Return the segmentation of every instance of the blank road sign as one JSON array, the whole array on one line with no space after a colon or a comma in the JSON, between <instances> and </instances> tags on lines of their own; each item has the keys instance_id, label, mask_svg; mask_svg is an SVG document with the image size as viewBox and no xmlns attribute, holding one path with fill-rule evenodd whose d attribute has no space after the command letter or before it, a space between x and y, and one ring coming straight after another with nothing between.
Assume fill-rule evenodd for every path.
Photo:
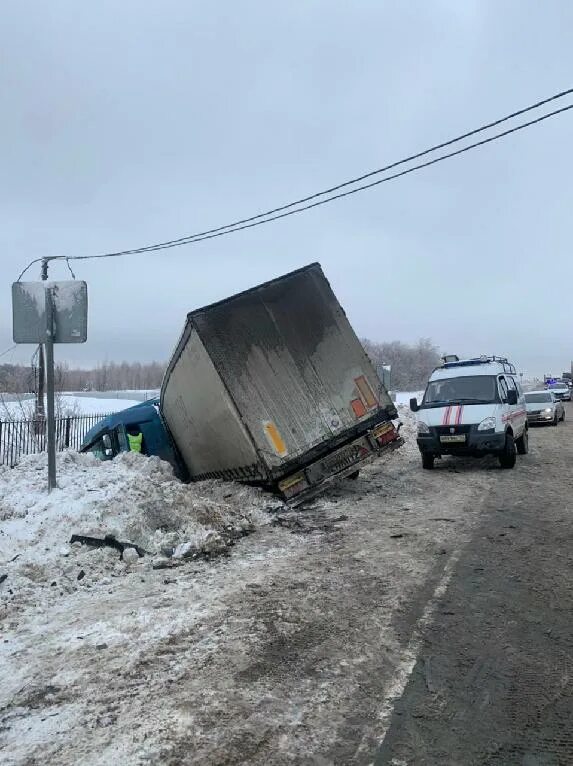
<instances>
[{"instance_id":1,"label":"blank road sign","mask_svg":"<svg viewBox=\"0 0 573 766\"><path fill-rule=\"evenodd\" d=\"M13 315L13 338L15 343L44 343L46 339L46 299L48 293L52 301L52 308L54 336L53 343L84 343L87 339L87 282L78 280L58 282L17 282L12 285Z\"/></svg>"}]
</instances>

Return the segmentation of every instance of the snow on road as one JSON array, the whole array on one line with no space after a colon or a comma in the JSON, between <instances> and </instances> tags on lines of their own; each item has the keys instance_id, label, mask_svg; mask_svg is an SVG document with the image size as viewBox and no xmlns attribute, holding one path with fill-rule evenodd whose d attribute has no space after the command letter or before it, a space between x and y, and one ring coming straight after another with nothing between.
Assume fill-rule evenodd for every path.
<instances>
[{"instance_id":1,"label":"snow on road","mask_svg":"<svg viewBox=\"0 0 573 766\"><path fill-rule=\"evenodd\" d=\"M423 492L419 481L433 482L419 471L414 419L406 407L399 406L406 446L365 469L358 480L344 483L294 514L260 491L231 483L209 482L186 486L174 479L168 466L155 459L131 454L100 464L92 456L63 453L58 462L59 490L46 496L44 457L30 456L18 467L0 472L0 577L7 575L0 584L0 666L6 669L0 689L0 761L13 766L42 762L92 766L108 764L232 764L351 763L357 746L351 716L358 716L366 753L379 730L376 716L383 693L402 657L394 623L404 611L406 595L425 583L439 561L445 533L455 539L451 524L428 523L427 515L442 516L441 504L448 502L448 515L458 519L455 540L468 522L467 501L488 478L479 474L459 493L454 474L437 477L433 496ZM68 544L71 533L114 536L142 546L151 554L123 562L116 550ZM307 760L311 753L328 753L330 748L338 749L322 761ZM185 558L201 551L219 556Z\"/></svg>"}]
</instances>

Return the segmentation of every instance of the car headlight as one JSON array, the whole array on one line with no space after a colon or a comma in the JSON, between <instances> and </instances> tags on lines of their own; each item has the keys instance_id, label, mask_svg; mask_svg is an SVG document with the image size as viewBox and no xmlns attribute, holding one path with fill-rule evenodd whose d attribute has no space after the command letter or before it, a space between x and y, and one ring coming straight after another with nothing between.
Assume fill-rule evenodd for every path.
<instances>
[{"instance_id":1,"label":"car headlight","mask_svg":"<svg viewBox=\"0 0 573 766\"><path fill-rule=\"evenodd\" d=\"M490 416L481 421L479 425L477 430L479 431L494 430L496 425L496 420L494 416Z\"/></svg>"},{"instance_id":2,"label":"car headlight","mask_svg":"<svg viewBox=\"0 0 573 766\"><path fill-rule=\"evenodd\" d=\"M546 413L550 413L548 414L552 413L552 408L547 408L543 411Z\"/></svg>"},{"instance_id":3,"label":"car headlight","mask_svg":"<svg viewBox=\"0 0 573 766\"><path fill-rule=\"evenodd\" d=\"M426 435L430 433L430 429L428 425L425 423L420 421L417 425L417 431L419 435Z\"/></svg>"}]
</instances>

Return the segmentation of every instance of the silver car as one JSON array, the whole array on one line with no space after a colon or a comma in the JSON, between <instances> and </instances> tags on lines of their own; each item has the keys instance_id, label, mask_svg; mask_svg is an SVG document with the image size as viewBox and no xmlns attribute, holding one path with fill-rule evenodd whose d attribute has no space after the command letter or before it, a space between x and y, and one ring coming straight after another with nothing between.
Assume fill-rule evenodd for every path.
<instances>
[{"instance_id":1,"label":"silver car","mask_svg":"<svg viewBox=\"0 0 573 766\"><path fill-rule=\"evenodd\" d=\"M551 391L547 390L541 391L533 391L525 393L527 416L528 424L542 423L556 425L565 419L565 410L563 402L557 399Z\"/></svg>"},{"instance_id":2,"label":"silver car","mask_svg":"<svg viewBox=\"0 0 573 766\"><path fill-rule=\"evenodd\" d=\"M547 385L546 389L552 392L556 399L564 401L571 401L571 389L567 383L563 382L558 382L553 384Z\"/></svg>"}]
</instances>

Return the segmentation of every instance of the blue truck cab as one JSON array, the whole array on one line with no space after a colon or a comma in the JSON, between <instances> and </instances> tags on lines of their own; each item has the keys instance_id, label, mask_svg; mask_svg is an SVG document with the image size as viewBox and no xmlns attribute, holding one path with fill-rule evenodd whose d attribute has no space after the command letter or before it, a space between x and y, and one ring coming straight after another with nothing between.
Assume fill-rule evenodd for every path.
<instances>
[{"instance_id":1,"label":"blue truck cab","mask_svg":"<svg viewBox=\"0 0 573 766\"><path fill-rule=\"evenodd\" d=\"M178 478L188 480L187 471L178 454L159 412L159 399L155 398L131 407L102 419L85 435L79 452L91 452L101 460L112 460L118 453L130 451L128 433L142 433L142 452L147 455L155 455L171 464Z\"/></svg>"}]
</instances>

